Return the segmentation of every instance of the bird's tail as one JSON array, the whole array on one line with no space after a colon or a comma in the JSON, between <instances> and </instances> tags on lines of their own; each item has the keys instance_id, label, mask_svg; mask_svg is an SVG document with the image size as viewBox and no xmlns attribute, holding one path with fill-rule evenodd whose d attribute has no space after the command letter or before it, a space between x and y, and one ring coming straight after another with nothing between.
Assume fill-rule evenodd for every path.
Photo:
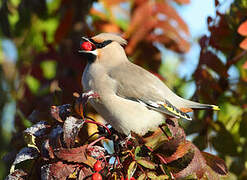
<instances>
[{"instance_id":1,"label":"bird's tail","mask_svg":"<svg viewBox=\"0 0 247 180\"><path fill-rule=\"evenodd\" d=\"M183 102L182 103L186 108L197 109L207 109L216 110L216 111L220 110L219 106L207 104L202 104L197 102L189 101L191 100L182 99Z\"/></svg>"}]
</instances>

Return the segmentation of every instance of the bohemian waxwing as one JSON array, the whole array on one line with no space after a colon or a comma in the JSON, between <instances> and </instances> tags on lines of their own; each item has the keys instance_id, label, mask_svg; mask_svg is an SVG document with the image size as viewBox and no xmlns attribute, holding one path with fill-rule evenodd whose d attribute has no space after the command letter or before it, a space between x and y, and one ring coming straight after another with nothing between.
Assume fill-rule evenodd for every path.
<instances>
[{"instance_id":1,"label":"bohemian waxwing","mask_svg":"<svg viewBox=\"0 0 247 180\"><path fill-rule=\"evenodd\" d=\"M83 73L82 80L84 91L92 91L99 95L99 99L90 99L89 102L102 117L108 122L118 131L127 135L132 131L140 135L146 134L149 130L153 130L163 123L164 123L166 118L164 114L189 120L192 118L182 110L187 109L208 109L219 110L219 107L214 105L202 104L184 99L178 96L169 89L159 78L142 68L134 64L129 61L122 46L127 44L126 40L115 34L107 33L103 33L91 38L82 38L80 53L85 54L88 60L87 65Z\"/></svg>"}]
</instances>

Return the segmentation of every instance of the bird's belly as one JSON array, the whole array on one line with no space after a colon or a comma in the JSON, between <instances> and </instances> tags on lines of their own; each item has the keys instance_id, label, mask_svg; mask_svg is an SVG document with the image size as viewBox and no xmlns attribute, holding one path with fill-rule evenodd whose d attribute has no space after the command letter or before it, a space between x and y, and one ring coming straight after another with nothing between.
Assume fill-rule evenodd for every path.
<instances>
[{"instance_id":1,"label":"bird's belly","mask_svg":"<svg viewBox=\"0 0 247 180\"><path fill-rule=\"evenodd\" d=\"M127 135L132 131L140 135L144 135L145 134L150 130L155 130L160 124L164 123L165 119L164 115L158 112L151 110L147 108L143 105L137 102L122 98L117 96L112 96L114 97L109 97L107 101L103 102L95 100L90 100L90 102L97 112L109 123L118 131Z\"/></svg>"}]
</instances>

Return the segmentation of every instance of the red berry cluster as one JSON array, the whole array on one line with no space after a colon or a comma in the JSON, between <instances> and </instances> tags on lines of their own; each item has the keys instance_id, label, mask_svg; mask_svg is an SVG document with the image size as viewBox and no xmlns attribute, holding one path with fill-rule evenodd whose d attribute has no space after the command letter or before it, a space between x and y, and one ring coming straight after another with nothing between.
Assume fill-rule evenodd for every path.
<instances>
[{"instance_id":1,"label":"red berry cluster","mask_svg":"<svg viewBox=\"0 0 247 180\"><path fill-rule=\"evenodd\" d=\"M92 175L92 180L102 180L102 177L100 173L99 172L103 169L102 164L102 162L98 160L97 160L94 165L93 169L95 170L93 171L97 171Z\"/></svg>"}]
</instances>

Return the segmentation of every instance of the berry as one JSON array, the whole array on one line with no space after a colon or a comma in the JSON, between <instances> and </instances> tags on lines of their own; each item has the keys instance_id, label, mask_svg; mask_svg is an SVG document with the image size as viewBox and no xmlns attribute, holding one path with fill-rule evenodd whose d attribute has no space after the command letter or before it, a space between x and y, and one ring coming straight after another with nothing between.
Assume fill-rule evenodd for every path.
<instances>
[{"instance_id":1,"label":"berry","mask_svg":"<svg viewBox=\"0 0 247 180\"><path fill-rule=\"evenodd\" d=\"M93 169L94 167L94 171L98 172L102 170L103 169L102 164L102 162L98 160L95 162Z\"/></svg>"},{"instance_id":2,"label":"berry","mask_svg":"<svg viewBox=\"0 0 247 180\"><path fill-rule=\"evenodd\" d=\"M81 45L81 49L83 50L90 51L94 48L93 47L92 43L88 42L83 42Z\"/></svg>"},{"instance_id":3,"label":"berry","mask_svg":"<svg viewBox=\"0 0 247 180\"><path fill-rule=\"evenodd\" d=\"M102 177L100 173L97 172L92 175L92 180L102 180Z\"/></svg>"}]
</instances>

